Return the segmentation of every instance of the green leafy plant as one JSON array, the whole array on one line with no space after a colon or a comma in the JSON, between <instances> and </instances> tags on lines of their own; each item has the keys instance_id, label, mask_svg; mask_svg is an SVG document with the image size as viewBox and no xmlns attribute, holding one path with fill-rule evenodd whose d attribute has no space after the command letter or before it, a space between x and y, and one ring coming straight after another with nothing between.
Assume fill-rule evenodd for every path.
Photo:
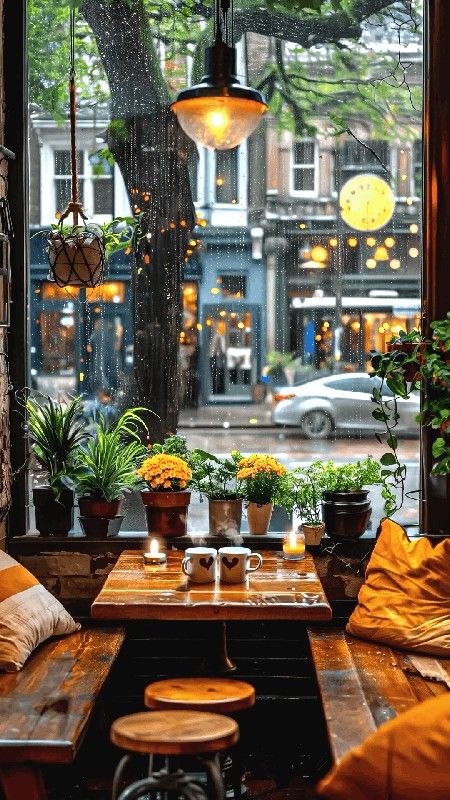
<instances>
[{"instance_id":1,"label":"green leafy plant","mask_svg":"<svg viewBox=\"0 0 450 800\"><path fill-rule=\"evenodd\" d=\"M287 353L283 353L279 351L272 351L267 353L266 358L266 370L267 374L272 374L280 371L287 367L295 367L295 360L293 352Z\"/></svg>"},{"instance_id":2,"label":"green leafy plant","mask_svg":"<svg viewBox=\"0 0 450 800\"><path fill-rule=\"evenodd\" d=\"M147 449L141 442L140 433L148 430L138 412L148 412L145 408L137 407L125 411L115 422L108 426L101 413L95 427L94 436L83 446L78 448L76 455L76 467L73 479L76 495L83 498L99 499L111 502L122 498L125 493L144 485L142 479L136 474L136 470L146 456Z\"/></svg>"},{"instance_id":3,"label":"green leafy plant","mask_svg":"<svg viewBox=\"0 0 450 800\"><path fill-rule=\"evenodd\" d=\"M69 224L65 224L55 223L51 225L52 232L60 232L64 237L81 235L90 230L97 234L101 235L105 245L106 258L108 258L114 253L122 250L127 251L131 251L132 244L138 228L138 222L132 217L127 216L125 217L117 217L110 221L102 224L93 223L89 223L85 226L81 224L75 227Z\"/></svg>"},{"instance_id":4,"label":"green leafy plant","mask_svg":"<svg viewBox=\"0 0 450 800\"><path fill-rule=\"evenodd\" d=\"M187 446L186 437L177 434L170 435L165 438L162 443L155 443L149 446L147 455L150 456L161 454L167 454L177 456L189 463L190 457L190 452Z\"/></svg>"},{"instance_id":5,"label":"green leafy plant","mask_svg":"<svg viewBox=\"0 0 450 800\"><path fill-rule=\"evenodd\" d=\"M193 449L190 454L189 462L192 470L192 486L200 493L200 497L204 496L212 500L220 500L237 499L242 497L237 481L238 464L242 457L237 451L233 451L229 458L221 459L212 454L200 449Z\"/></svg>"},{"instance_id":6,"label":"green leafy plant","mask_svg":"<svg viewBox=\"0 0 450 800\"><path fill-rule=\"evenodd\" d=\"M350 463L337 464L331 460L324 462L315 462L318 481L320 477L322 471L322 477L321 481L322 491L333 492L349 492L361 490L364 486L374 485L383 483L383 477L380 463L370 456L366 458Z\"/></svg>"},{"instance_id":7,"label":"green leafy plant","mask_svg":"<svg viewBox=\"0 0 450 800\"><path fill-rule=\"evenodd\" d=\"M303 522L310 525L318 525L321 521L321 503L325 484L325 473L323 461L316 461L305 468L298 468L289 473L287 481L288 489L286 494L289 504L283 503L284 506L289 513L295 512L296 515L300 516Z\"/></svg>"},{"instance_id":8,"label":"green leafy plant","mask_svg":"<svg viewBox=\"0 0 450 800\"><path fill-rule=\"evenodd\" d=\"M31 451L36 461L44 472L57 500L59 500L61 492L73 473L75 455L80 444L87 436L84 421L81 417L82 401L80 397L75 397L67 404L56 401L48 396L45 402L41 402L33 397L29 397L25 402L28 430L31 442Z\"/></svg>"},{"instance_id":9,"label":"green leafy plant","mask_svg":"<svg viewBox=\"0 0 450 800\"><path fill-rule=\"evenodd\" d=\"M373 373L381 379L381 385L373 389L372 400L375 406L372 414L374 419L383 424L386 432L384 438L389 449L380 458L385 486L390 488L390 495L385 498L385 511L390 516L403 505L407 467L399 460L396 430L399 421L398 398L408 399L413 391L425 389L420 419L437 433L432 446L433 465L431 474L440 475L450 474L450 399L448 390L450 385L450 312L445 319L433 322L430 327L433 333L432 341L428 341L416 330L407 335L401 331L398 338L390 341L411 342L414 346L409 353L399 350L390 350L386 353L376 353L372 358ZM390 389L392 396L386 396L385 385ZM376 437L382 444L383 438L376 432ZM399 502L393 499L399 492Z\"/></svg>"}]
</instances>

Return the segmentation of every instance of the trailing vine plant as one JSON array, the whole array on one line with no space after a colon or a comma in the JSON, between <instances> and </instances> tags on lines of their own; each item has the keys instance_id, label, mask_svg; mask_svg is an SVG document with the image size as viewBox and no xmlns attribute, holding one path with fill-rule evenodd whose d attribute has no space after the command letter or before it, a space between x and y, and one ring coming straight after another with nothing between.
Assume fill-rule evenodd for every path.
<instances>
[{"instance_id":1,"label":"trailing vine plant","mask_svg":"<svg viewBox=\"0 0 450 800\"><path fill-rule=\"evenodd\" d=\"M438 433L432 445L433 466L432 475L450 475L450 394L448 390L450 385L450 311L444 320L435 321L430 326L433 333L431 341L427 341L417 329L407 334L403 331L388 343L388 352L374 354L372 361L373 373L381 379L380 386L374 387L371 399L375 406L371 416L377 421L383 423L385 430L384 439L380 434L374 433L380 444L385 441L389 449L380 457L384 482L382 493L385 503L384 509L387 516L394 514L402 507L405 495L406 465L401 462L398 453L398 438L396 432L400 416L398 406L398 399L409 399L413 391L424 389L423 406L418 419ZM391 391L392 395L386 393L385 386Z\"/></svg>"}]
</instances>

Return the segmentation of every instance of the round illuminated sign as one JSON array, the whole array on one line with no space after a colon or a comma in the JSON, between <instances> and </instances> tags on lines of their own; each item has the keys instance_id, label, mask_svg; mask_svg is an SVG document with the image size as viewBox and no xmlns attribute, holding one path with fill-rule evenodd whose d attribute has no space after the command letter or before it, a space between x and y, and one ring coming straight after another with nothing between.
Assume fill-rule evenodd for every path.
<instances>
[{"instance_id":1,"label":"round illuminated sign","mask_svg":"<svg viewBox=\"0 0 450 800\"><path fill-rule=\"evenodd\" d=\"M391 188L386 181L374 174L363 174L352 178L345 183L340 192L339 200L342 219L352 228L361 231L375 231L386 225L392 217L395 206L395 198Z\"/></svg>"}]
</instances>

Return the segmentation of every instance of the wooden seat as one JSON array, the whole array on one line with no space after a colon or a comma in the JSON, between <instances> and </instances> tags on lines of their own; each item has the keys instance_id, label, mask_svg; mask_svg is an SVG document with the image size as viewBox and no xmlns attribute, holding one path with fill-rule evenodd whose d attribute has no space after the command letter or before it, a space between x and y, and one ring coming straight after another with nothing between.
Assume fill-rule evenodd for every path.
<instances>
[{"instance_id":1,"label":"wooden seat","mask_svg":"<svg viewBox=\"0 0 450 800\"><path fill-rule=\"evenodd\" d=\"M19 672L0 675L0 785L7 800L44 800L47 796L39 764L68 764L73 762L81 744L96 700L124 640L123 628L89 628L43 644L32 655Z\"/></svg>"},{"instance_id":2,"label":"wooden seat","mask_svg":"<svg viewBox=\"0 0 450 800\"><path fill-rule=\"evenodd\" d=\"M240 711L255 705L255 689L249 684L242 681L225 678L208 678L176 678L157 681L146 687L144 697L146 707L153 709L179 709L205 711L225 714Z\"/></svg>"},{"instance_id":3,"label":"wooden seat","mask_svg":"<svg viewBox=\"0 0 450 800\"><path fill-rule=\"evenodd\" d=\"M188 710L169 710L135 713L118 719L111 725L111 741L120 748L138 753L170 756L171 755L193 755L207 753L217 753L235 744L239 737L239 729L236 721L224 715Z\"/></svg>"},{"instance_id":4,"label":"wooden seat","mask_svg":"<svg viewBox=\"0 0 450 800\"><path fill-rule=\"evenodd\" d=\"M408 654L383 645L360 640L336 628L311 628L308 632L312 657L315 668L327 729L332 759L336 763L349 751L359 745L383 723L421 701L448 691L448 687L443 683L423 678L408 660ZM438 662L450 677L450 659L438 658Z\"/></svg>"}]
</instances>

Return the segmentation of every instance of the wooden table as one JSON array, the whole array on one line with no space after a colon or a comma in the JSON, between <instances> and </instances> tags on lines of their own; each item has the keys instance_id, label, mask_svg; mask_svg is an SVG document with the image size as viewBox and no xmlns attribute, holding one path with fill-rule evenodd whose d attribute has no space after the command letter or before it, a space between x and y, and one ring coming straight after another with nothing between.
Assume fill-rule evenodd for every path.
<instances>
[{"instance_id":1,"label":"wooden table","mask_svg":"<svg viewBox=\"0 0 450 800\"><path fill-rule=\"evenodd\" d=\"M208 654L204 669L210 674L228 672L236 668L227 656L225 620L292 620L304 622L327 621L331 619L331 608L326 598L311 555L307 553L304 559L296 562L283 560L281 553L261 551L263 566L248 577L245 584L191 584L181 570L181 563L184 553L179 551L168 551L165 565L144 566L141 551L123 551L91 608L92 617L99 620L182 620L213 621L211 636L208 636Z\"/></svg>"}]
</instances>

